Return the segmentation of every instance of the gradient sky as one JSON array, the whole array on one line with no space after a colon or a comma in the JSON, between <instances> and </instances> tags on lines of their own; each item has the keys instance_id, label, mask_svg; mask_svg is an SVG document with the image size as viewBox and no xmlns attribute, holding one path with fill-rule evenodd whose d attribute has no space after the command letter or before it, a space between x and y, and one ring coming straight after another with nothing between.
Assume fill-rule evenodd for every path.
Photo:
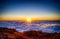
<instances>
[{"instance_id":1,"label":"gradient sky","mask_svg":"<svg viewBox=\"0 0 60 39\"><path fill-rule=\"evenodd\" d=\"M19 18L25 17L28 18L41 18L39 19L43 18L41 19L45 18L49 18L47 19L52 18L50 19L54 18L52 19L57 19L59 15L58 16L57 7L58 9L57 2L55 1L50 0L52 1L42 1L34 0L36 1L31 0L27 0L23 1L25 0L21 1L22 0L18 1L16 0L14 1L10 0L12 1L7 0L9 1L3 1L1 6L2 6L1 10L2 8L2 12L1 16L0 14L1 18L5 19L10 18L8 19Z\"/></svg>"}]
</instances>

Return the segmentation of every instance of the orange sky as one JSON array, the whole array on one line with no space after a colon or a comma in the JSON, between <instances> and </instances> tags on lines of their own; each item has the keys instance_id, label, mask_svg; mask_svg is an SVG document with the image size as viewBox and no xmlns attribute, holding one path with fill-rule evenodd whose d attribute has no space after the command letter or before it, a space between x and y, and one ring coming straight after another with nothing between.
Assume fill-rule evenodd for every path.
<instances>
[{"instance_id":1,"label":"orange sky","mask_svg":"<svg viewBox=\"0 0 60 39\"><path fill-rule=\"evenodd\" d=\"M0 17L0 20L25 20L30 19L28 18L30 17ZM39 17L41 18L35 17L30 18L31 20L60 20L60 17Z\"/></svg>"}]
</instances>

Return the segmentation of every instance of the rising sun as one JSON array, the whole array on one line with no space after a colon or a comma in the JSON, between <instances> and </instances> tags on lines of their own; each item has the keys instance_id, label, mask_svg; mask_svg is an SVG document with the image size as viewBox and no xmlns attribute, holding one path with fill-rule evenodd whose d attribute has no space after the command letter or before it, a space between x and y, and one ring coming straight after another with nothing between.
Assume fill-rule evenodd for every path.
<instances>
[{"instance_id":1,"label":"rising sun","mask_svg":"<svg viewBox=\"0 0 60 39\"><path fill-rule=\"evenodd\" d=\"M31 18L27 18L27 20L26 18L27 22L31 22Z\"/></svg>"}]
</instances>

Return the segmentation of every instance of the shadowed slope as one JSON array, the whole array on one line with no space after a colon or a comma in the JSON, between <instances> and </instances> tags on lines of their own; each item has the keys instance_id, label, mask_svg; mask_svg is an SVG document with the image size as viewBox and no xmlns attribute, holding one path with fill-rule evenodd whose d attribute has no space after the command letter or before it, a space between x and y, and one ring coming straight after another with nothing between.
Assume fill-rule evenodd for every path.
<instances>
[{"instance_id":1,"label":"shadowed slope","mask_svg":"<svg viewBox=\"0 0 60 39\"><path fill-rule=\"evenodd\" d=\"M39 31L31 31L19 32L14 29L2 28L0 28L0 39L60 39L60 33L46 33Z\"/></svg>"}]
</instances>

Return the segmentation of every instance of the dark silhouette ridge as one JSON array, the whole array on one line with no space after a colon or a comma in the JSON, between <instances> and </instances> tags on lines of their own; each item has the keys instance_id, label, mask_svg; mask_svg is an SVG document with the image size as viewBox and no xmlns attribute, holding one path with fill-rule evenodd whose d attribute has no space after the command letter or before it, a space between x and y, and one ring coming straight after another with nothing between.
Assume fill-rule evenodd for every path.
<instances>
[{"instance_id":1,"label":"dark silhouette ridge","mask_svg":"<svg viewBox=\"0 0 60 39\"><path fill-rule=\"evenodd\" d=\"M0 39L60 39L60 33L47 33L39 31L31 31L19 32L14 29L4 28L0 28Z\"/></svg>"}]
</instances>

